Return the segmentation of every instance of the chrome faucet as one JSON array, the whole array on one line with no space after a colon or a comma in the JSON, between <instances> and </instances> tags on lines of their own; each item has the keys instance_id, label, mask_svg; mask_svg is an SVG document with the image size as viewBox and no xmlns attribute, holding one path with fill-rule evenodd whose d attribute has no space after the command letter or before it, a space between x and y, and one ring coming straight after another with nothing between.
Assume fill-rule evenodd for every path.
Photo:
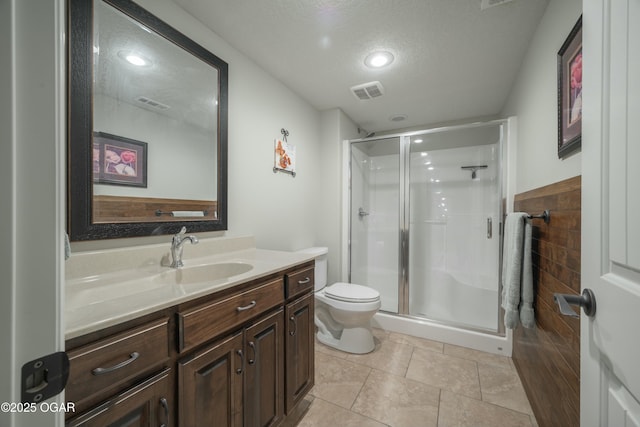
<instances>
[{"instance_id":1,"label":"chrome faucet","mask_svg":"<svg viewBox=\"0 0 640 427\"><path fill-rule=\"evenodd\" d=\"M179 268L184 266L182 259L183 247L184 241L189 241L193 244L197 244L199 241L196 236L193 235L185 236L186 231L186 227L182 227L181 231L173 236L171 246L172 264L171 262L170 267L175 268Z\"/></svg>"}]
</instances>

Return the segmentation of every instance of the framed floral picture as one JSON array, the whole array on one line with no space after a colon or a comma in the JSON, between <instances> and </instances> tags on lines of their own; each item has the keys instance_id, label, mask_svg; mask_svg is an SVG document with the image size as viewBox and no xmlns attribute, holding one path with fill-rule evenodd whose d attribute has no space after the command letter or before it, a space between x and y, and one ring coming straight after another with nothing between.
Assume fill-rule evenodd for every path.
<instances>
[{"instance_id":1,"label":"framed floral picture","mask_svg":"<svg viewBox=\"0 0 640 427\"><path fill-rule=\"evenodd\" d=\"M93 179L95 183L142 187L147 188L147 155L148 143L102 132L93 132Z\"/></svg>"},{"instance_id":2,"label":"framed floral picture","mask_svg":"<svg viewBox=\"0 0 640 427\"><path fill-rule=\"evenodd\" d=\"M558 158L564 158L581 148L582 97L582 17L580 17L560 49L558 53L557 63L558 81Z\"/></svg>"}]
</instances>

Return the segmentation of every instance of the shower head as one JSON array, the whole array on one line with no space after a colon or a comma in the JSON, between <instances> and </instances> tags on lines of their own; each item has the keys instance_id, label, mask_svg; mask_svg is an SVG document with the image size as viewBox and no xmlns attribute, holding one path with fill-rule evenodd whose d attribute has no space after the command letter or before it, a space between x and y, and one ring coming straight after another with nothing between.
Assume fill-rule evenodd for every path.
<instances>
[{"instance_id":1,"label":"shower head","mask_svg":"<svg viewBox=\"0 0 640 427\"><path fill-rule=\"evenodd\" d=\"M471 175L471 179L476 179L477 177L477 170L481 169L485 169L489 166L485 165L474 165L472 166L462 166L461 169L466 170L470 170L472 171Z\"/></svg>"},{"instance_id":2,"label":"shower head","mask_svg":"<svg viewBox=\"0 0 640 427\"><path fill-rule=\"evenodd\" d=\"M366 130L359 127L357 128L358 134L364 133L365 134L365 138L367 138L371 137L375 135L375 132L371 132L367 131Z\"/></svg>"}]
</instances>

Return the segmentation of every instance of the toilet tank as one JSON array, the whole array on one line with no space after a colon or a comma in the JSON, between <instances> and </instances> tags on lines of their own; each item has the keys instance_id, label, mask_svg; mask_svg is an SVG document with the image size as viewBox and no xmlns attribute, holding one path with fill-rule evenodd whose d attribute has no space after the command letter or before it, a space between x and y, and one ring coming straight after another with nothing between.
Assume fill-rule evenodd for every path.
<instances>
[{"instance_id":1,"label":"toilet tank","mask_svg":"<svg viewBox=\"0 0 640 427\"><path fill-rule=\"evenodd\" d=\"M323 288L327 285L327 277L328 265L327 261L328 257L328 247L311 247L313 248L308 248L297 251L299 253L310 254L315 257L314 284L315 290L319 290Z\"/></svg>"}]
</instances>

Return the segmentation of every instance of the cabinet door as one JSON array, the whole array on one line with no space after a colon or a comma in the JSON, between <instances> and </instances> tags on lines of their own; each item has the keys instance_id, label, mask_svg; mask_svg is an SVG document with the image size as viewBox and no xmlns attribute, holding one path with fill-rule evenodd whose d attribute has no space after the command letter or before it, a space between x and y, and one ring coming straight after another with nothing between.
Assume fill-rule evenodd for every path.
<instances>
[{"instance_id":1,"label":"cabinet door","mask_svg":"<svg viewBox=\"0 0 640 427\"><path fill-rule=\"evenodd\" d=\"M284 347L283 310L282 309L256 322L245 330L246 369L245 374L245 427L263 427L275 425L283 418L284 406Z\"/></svg>"},{"instance_id":2,"label":"cabinet door","mask_svg":"<svg viewBox=\"0 0 640 427\"><path fill-rule=\"evenodd\" d=\"M172 383L170 377L170 368L152 377L140 384L118 395L84 414L70 420L65 424L70 427L80 426L85 427L145 427L168 426L173 424L170 408L173 392Z\"/></svg>"},{"instance_id":3,"label":"cabinet door","mask_svg":"<svg viewBox=\"0 0 640 427\"><path fill-rule=\"evenodd\" d=\"M243 420L242 384L244 367L243 336L241 331L229 337L217 342L198 352L188 359L178 363L179 426L184 427L202 427L231 426L242 427Z\"/></svg>"},{"instance_id":4,"label":"cabinet door","mask_svg":"<svg viewBox=\"0 0 640 427\"><path fill-rule=\"evenodd\" d=\"M286 413L289 414L299 400L310 390L314 383L314 297L312 293L289 303L286 307L287 330L286 337L286 364L285 368L286 378Z\"/></svg>"}]
</instances>

